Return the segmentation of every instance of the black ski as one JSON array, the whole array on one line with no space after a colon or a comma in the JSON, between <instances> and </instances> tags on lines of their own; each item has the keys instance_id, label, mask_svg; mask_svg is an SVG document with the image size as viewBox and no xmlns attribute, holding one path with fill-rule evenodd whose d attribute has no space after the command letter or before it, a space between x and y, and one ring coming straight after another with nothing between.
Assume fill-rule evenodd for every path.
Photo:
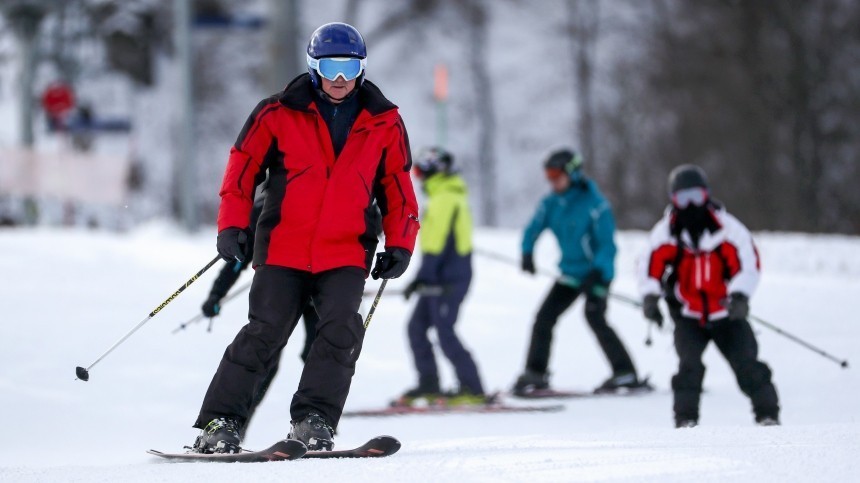
<instances>
[{"instance_id":1,"label":"black ski","mask_svg":"<svg viewBox=\"0 0 860 483\"><path fill-rule=\"evenodd\" d=\"M518 406L502 404L484 404L480 405L450 406L393 406L376 409L349 411L343 413L343 417L381 417L415 415L469 414L491 414L525 412L554 412L564 410L564 405L538 406Z\"/></svg>"},{"instance_id":2,"label":"black ski","mask_svg":"<svg viewBox=\"0 0 860 483\"><path fill-rule=\"evenodd\" d=\"M147 453L164 458L171 461L187 461L222 462L260 462L294 460L303 457L307 452L307 448L302 442L295 440L284 440L276 443L267 449L259 451L247 451L239 453L227 454L178 453L165 453L155 450L148 450Z\"/></svg>"},{"instance_id":3,"label":"black ski","mask_svg":"<svg viewBox=\"0 0 860 483\"><path fill-rule=\"evenodd\" d=\"M312 459L317 458L321 459L328 458L373 458L389 456L397 452L401 447L401 443L394 437L382 435L371 439L363 445L356 448L344 450L322 451L309 451L304 455L303 459Z\"/></svg>"},{"instance_id":4,"label":"black ski","mask_svg":"<svg viewBox=\"0 0 860 483\"><path fill-rule=\"evenodd\" d=\"M509 394L512 397L524 399L569 399L584 398L607 397L623 397L644 395L654 391L654 387L646 380L634 387L624 387L611 390L605 390L598 388L593 391L573 390L558 390L549 388L543 389L534 389L522 392L515 391Z\"/></svg>"}]
</instances>

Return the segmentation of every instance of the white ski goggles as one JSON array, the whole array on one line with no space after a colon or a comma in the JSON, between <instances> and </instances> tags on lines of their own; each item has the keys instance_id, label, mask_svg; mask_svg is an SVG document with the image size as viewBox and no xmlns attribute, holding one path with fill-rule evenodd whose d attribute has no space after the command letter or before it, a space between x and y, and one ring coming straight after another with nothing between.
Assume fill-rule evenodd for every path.
<instances>
[{"instance_id":1,"label":"white ski goggles","mask_svg":"<svg viewBox=\"0 0 860 483\"><path fill-rule=\"evenodd\" d=\"M309 68L315 71L322 77L331 81L335 81L338 77L342 77L346 81L350 81L359 77L364 71L366 67L366 59L362 59L351 57L329 57L316 59L307 54L307 64Z\"/></svg>"},{"instance_id":2,"label":"white ski goggles","mask_svg":"<svg viewBox=\"0 0 860 483\"><path fill-rule=\"evenodd\" d=\"M687 207L691 204L702 207L708 198L708 193L706 189L699 187L691 187L693 188L681 189L671 194L672 201L675 206L682 209Z\"/></svg>"}]
</instances>

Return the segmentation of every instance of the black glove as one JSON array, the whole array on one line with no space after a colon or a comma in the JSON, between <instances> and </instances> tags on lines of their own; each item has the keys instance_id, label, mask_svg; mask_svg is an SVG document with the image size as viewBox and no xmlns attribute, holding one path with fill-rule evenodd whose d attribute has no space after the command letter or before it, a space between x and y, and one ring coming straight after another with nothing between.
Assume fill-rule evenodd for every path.
<instances>
[{"instance_id":1,"label":"black glove","mask_svg":"<svg viewBox=\"0 0 860 483\"><path fill-rule=\"evenodd\" d=\"M375 280L380 278L385 279L391 279L400 277L406 270L409 264L411 257L411 253L406 249L399 247L389 247L385 252L377 253L376 263L371 273L372 278Z\"/></svg>"},{"instance_id":2,"label":"black glove","mask_svg":"<svg viewBox=\"0 0 860 483\"><path fill-rule=\"evenodd\" d=\"M408 284L404 290L403 294L405 299L408 301L412 294L416 292L421 284L418 280L414 280Z\"/></svg>"},{"instance_id":3,"label":"black glove","mask_svg":"<svg viewBox=\"0 0 860 483\"><path fill-rule=\"evenodd\" d=\"M663 325L663 316L658 306L659 296L651 294L652 295L646 295L643 300L642 307L644 317L654 323L661 329Z\"/></svg>"},{"instance_id":4,"label":"black glove","mask_svg":"<svg viewBox=\"0 0 860 483\"><path fill-rule=\"evenodd\" d=\"M449 286L438 284L428 284L418 280L414 280L404 289L404 297L408 300L412 295L416 293L420 296L425 296L436 297L445 295L449 291Z\"/></svg>"},{"instance_id":5,"label":"black glove","mask_svg":"<svg viewBox=\"0 0 860 483\"><path fill-rule=\"evenodd\" d=\"M216 246L219 254L226 261L231 262L238 261L243 262L248 252L248 241L249 237L246 229L242 229L234 227L228 227L218 233Z\"/></svg>"},{"instance_id":6,"label":"black glove","mask_svg":"<svg viewBox=\"0 0 860 483\"><path fill-rule=\"evenodd\" d=\"M746 320L749 314L749 298L745 294L738 292L733 292L722 302L728 311L728 318L731 320Z\"/></svg>"},{"instance_id":7,"label":"black glove","mask_svg":"<svg viewBox=\"0 0 860 483\"><path fill-rule=\"evenodd\" d=\"M221 297L214 294L210 294L206 301L202 304L202 313L207 317L211 318L216 316L219 314L221 306L220 305Z\"/></svg>"},{"instance_id":8,"label":"black glove","mask_svg":"<svg viewBox=\"0 0 860 483\"><path fill-rule=\"evenodd\" d=\"M581 292L585 294L590 294L598 297L605 298L608 294L607 283L604 282L601 272L597 269L593 269L584 277L580 285Z\"/></svg>"},{"instance_id":9,"label":"black glove","mask_svg":"<svg viewBox=\"0 0 860 483\"><path fill-rule=\"evenodd\" d=\"M523 271L533 275L536 273L536 270L534 262L533 255L524 253L522 256L521 264L521 268Z\"/></svg>"}]
</instances>

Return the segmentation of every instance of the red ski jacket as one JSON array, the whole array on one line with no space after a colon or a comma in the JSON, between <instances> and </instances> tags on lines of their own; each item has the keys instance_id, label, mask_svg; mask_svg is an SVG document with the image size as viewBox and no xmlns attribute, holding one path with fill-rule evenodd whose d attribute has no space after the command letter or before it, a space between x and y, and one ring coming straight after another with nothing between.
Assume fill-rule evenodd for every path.
<instances>
[{"instance_id":1,"label":"red ski jacket","mask_svg":"<svg viewBox=\"0 0 860 483\"><path fill-rule=\"evenodd\" d=\"M662 291L662 278L669 268L673 271L670 280L674 282L668 289L672 290L674 298L682 304L682 314L700 321L702 325L709 320L718 320L729 315L723 301L729 293L738 292L751 296L757 285L760 271L760 260L750 232L741 222L721 208L713 208L711 214L717 230L712 232L707 230L700 237L698 248L694 249L689 233L683 229L677 235L672 233L672 214L669 210L652 230L650 236L650 252L640 260L640 291L642 295L660 295Z\"/></svg>"},{"instance_id":2,"label":"red ski jacket","mask_svg":"<svg viewBox=\"0 0 860 483\"><path fill-rule=\"evenodd\" d=\"M396 107L369 81L364 82L357 93L361 107L340 154L336 159L328 128L313 101L314 91L308 74L303 74L292 81L282 92L259 103L250 116L231 150L220 193L221 201L218 217L218 231L229 227L248 228L255 187L268 171L267 196L257 227L254 250L254 266L265 264L287 267L316 273L339 267L354 266L370 269L377 241L372 203L375 199L383 216L382 223L387 247L400 247L412 252L419 227L417 205L410 176L411 156L406 129Z\"/></svg>"}]
</instances>

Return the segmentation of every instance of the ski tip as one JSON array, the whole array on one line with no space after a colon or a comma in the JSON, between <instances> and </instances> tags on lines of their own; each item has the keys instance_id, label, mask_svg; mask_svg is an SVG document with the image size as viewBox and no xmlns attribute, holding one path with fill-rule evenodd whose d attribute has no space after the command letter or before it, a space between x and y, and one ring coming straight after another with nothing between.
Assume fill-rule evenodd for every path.
<instances>
[{"instance_id":1,"label":"ski tip","mask_svg":"<svg viewBox=\"0 0 860 483\"><path fill-rule=\"evenodd\" d=\"M389 456L399 451L401 447L401 442L395 437L387 435L381 435L373 438L364 445L360 447L366 457L380 457Z\"/></svg>"}]
</instances>

